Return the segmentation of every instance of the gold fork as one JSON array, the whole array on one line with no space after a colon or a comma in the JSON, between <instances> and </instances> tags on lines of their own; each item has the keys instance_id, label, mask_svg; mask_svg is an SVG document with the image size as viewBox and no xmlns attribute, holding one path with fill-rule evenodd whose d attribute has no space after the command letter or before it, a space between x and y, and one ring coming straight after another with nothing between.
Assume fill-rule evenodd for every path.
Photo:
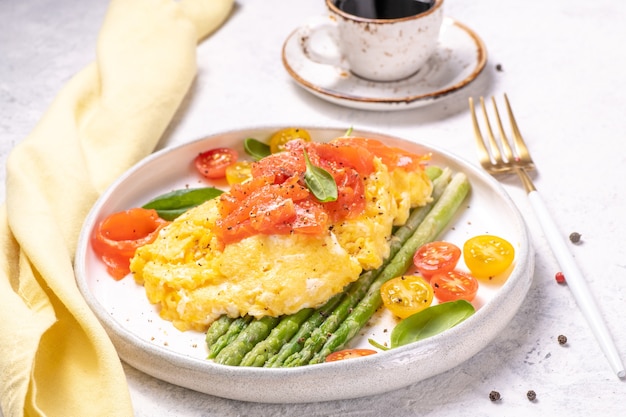
<instances>
[{"instance_id":1,"label":"gold fork","mask_svg":"<svg viewBox=\"0 0 626 417\"><path fill-rule=\"evenodd\" d=\"M508 98L505 93L504 98L513 138L513 147L505 133L498 110L495 98L492 98L493 106L493 113L498 129L498 136L494 135L489 119L484 99L480 96L480 103L484 117L484 126L488 136L485 142L477 118L473 99L469 97L469 104L480 163L487 172L495 176L502 174L514 173L518 175L525 189L532 207L565 277L569 288L615 373L620 378L626 377L626 372L616 348L587 284L575 262L563 238L527 172L535 168L534 164L515 120Z\"/></svg>"}]
</instances>

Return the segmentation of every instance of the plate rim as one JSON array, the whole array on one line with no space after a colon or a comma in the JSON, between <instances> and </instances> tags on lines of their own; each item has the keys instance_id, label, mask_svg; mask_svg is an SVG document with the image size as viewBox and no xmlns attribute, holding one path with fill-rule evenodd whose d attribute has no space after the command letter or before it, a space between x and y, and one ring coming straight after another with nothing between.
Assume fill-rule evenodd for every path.
<instances>
[{"instance_id":1,"label":"plate rim","mask_svg":"<svg viewBox=\"0 0 626 417\"><path fill-rule=\"evenodd\" d=\"M77 286L88 304L109 335L121 359L139 370L162 380L190 389L212 395L238 400L271 403L300 403L355 398L382 393L408 385L393 379L368 389L342 391L325 387L302 391L295 387L286 387L287 392L268 396L254 390L232 391L213 386L206 381L216 380L225 381L234 377L255 381L259 384L280 384L295 377L300 381L327 379L327 373L341 374L349 372L357 376L370 371L372 366L382 369L391 366L408 366L417 359L412 357L417 345L412 344L353 361L344 361L292 368L273 368L229 367L192 357L151 343L126 329L119 321L114 319L89 289L85 261L89 238L99 210L114 193L118 185L131 176L144 165L169 153L205 141L240 132L276 130L285 126L263 125L218 132L184 143L159 150L145 157L115 180L102 194L91 208L83 224L79 238L74 262ZM355 129L354 133L410 142L440 155L469 170L495 189L515 216L515 222L520 233L520 244L519 253L526 262L515 267L516 280L508 279L502 286L500 290L514 286L523 293L502 326L503 329L519 309L531 285L534 268L534 255L526 225L518 209L502 185L475 165L452 153L439 147L368 129ZM431 338L418 342L420 347L430 350L458 339L470 328L505 300L496 297L480 309L471 317L457 326ZM457 363L411 382L415 383L458 366L484 348L483 346L477 350L469 353ZM322 126L301 126L306 129L344 132L344 127ZM379 358L387 356L391 365L381 365ZM159 360L159 367L150 366L155 358ZM184 378L178 373L183 369L190 377ZM146 351L154 358L143 358Z\"/></svg>"}]
</instances>

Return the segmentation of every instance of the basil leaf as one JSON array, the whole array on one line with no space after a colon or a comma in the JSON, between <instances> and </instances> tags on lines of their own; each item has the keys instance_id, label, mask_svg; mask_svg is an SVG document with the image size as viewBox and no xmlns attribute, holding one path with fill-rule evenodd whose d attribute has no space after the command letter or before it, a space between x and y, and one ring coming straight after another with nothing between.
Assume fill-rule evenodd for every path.
<instances>
[{"instance_id":1,"label":"basil leaf","mask_svg":"<svg viewBox=\"0 0 626 417\"><path fill-rule=\"evenodd\" d=\"M173 220L188 210L222 194L224 192L214 187L206 187L202 188L194 188L177 190L160 195L142 206L142 208L156 210L160 217L169 221Z\"/></svg>"},{"instance_id":2,"label":"basil leaf","mask_svg":"<svg viewBox=\"0 0 626 417\"><path fill-rule=\"evenodd\" d=\"M443 303L427 308L402 320L393 330L391 334L391 347L393 348L401 346L433 336L453 327L474 314L475 310L472 304L464 300L457 300Z\"/></svg>"},{"instance_id":3,"label":"basil leaf","mask_svg":"<svg viewBox=\"0 0 626 417\"><path fill-rule=\"evenodd\" d=\"M271 154L270 146L264 143L253 138L246 138L244 142L244 149L248 155L250 155L254 160L259 160Z\"/></svg>"},{"instance_id":4,"label":"basil leaf","mask_svg":"<svg viewBox=\"0 0 626 417\"><path fill-rule=\"evenodd\" d=\"M338 196L337 186L333 176L329 172L322 168L314 165L311 162L305 149L304 152L306 166L306 170L304 174L304 179L305 183L309 189L318 200L322 202L327 202L336 201Z\"/></svg>"}]
</instances>

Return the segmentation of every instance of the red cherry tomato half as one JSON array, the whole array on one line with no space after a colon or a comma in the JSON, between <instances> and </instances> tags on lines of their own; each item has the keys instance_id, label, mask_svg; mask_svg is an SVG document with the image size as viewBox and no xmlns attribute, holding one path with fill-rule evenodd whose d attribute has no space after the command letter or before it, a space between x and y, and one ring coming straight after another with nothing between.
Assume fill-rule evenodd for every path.
<instances>
[{"instance_id":1,"label":"red cherry tomato half","mask_svg":"<svg viewBox=\"0 0 626 417\"><path fill-rule=\"evenodd\" d=\"M360 348L355 348L353 349L346 349L334 352L330 354L326 357L326 362L331 362L340 360L349 359L371 355L377 353L375 350Z\"/></svg>"},{"instance_id":2,"label":"red cherry tomato half","mask_svg":"<svg viewBox=\"0 0 626 417\"><path fill-rule=\"evenodd\" d=\"M156 211L151 209L134 208L112 214L100 222L94 230L91 241L95 252L100 257L107 267L108 273L117 280L121 279L130 272L129 267L130 260L134 255L137 248L154 241L161 229L169 223L159 217Z\"/></svg>"},{"instance_id":3,"label":"red cherry tomato half","mask_svg":"<svg viewBox=\"0 0 626 417\"><path fill-rule=\"evenodd\" d=\"M216 148L198 154L194 161L195 166L199 173L208 179L220 179L226 177L226 168L235 163L238 158L238 154L236 150L229 148Z\"/></svg>"},{"instance_id":4,"label":"red cherry tomato half","mask_svg":"<svg viewBox=\"0 0 626 417\"><path fill-rule=\"evenodd\" d=\"M430 278L437 273L443 273L454 269L456 266L461 256L461 249L452 243L441 241L436 241L422 245L416 252L413 259L414 264L419 273L426 278Z\"/></svg>"},{"instance_id":5,"label":"red cherry tomato half","mask_svg":"<svg viewBox=\"0 0 626 417\"><path fill-rule=\"evenodd\" d=\"M473 301L478 289L478 280L470 274L466 272L458 270L453 270L442 273L437 273L432 277L430 282L432 286L435 297L441 302L452 301L462 299L469 301Z\"/></svg>"}]
</instances>

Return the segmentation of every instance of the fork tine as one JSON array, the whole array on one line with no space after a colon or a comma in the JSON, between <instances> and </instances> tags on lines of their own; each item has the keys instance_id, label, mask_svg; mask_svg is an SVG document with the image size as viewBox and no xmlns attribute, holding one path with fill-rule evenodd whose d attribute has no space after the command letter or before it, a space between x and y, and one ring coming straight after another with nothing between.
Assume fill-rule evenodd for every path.
<instances>
[{"instance_id":1,"label":"fork tine","mask_svg":"<svg viewBox=\"0 0 626 417\"><path fill-rule=\"evenodd\" d=\"M509 119L510 119L511 127L513 133L514 143L518 157L527 163L526 169L530 169L534 168L534 164L527 148L524 140L519 129L512 111L508 98L506 94L504 94L505 103Z\"/></svg>"},{"instance_id":2,"label":"fork tine","mask_svg":"<svg viewBox=\"0 0 626 417\"><path fill-rule=\"evenodd\" d=\"M501 153L500 148L497 143L490 124L487 111L485 105L482 95L480 98L480 102L484 117L484 121L487 132L487 136L490 147L490 153L496 163L503 161Z\"/></svg>"},{"instance_id":3,"label":"fork tine","mask_svg":"<svg viewBox=\"0 0 626 417\"><path fill-rule=\"evenodd\" d=\"M473 124L475 140L479 151L479 158L481 163L485 168L491 164L491 160L490 153L486 147L483 138L476 115L474 101L471 96L469 99L470 112Z\"/></svg>"},{"instance_id":4,"label":"fork tine","mask_svg":"<svg viewBox=\"0 0 626 417\"><path fill-rule=\"evenodd\" d=\"M500 143L502 147L503 152L505 156L506 162L511 162L515 160L515 157L512 150L503 127L501 119L496 102L495 97L492 97L492 101L494 113L496 120L500 139Z\"/></svg>"}]
</instances>

